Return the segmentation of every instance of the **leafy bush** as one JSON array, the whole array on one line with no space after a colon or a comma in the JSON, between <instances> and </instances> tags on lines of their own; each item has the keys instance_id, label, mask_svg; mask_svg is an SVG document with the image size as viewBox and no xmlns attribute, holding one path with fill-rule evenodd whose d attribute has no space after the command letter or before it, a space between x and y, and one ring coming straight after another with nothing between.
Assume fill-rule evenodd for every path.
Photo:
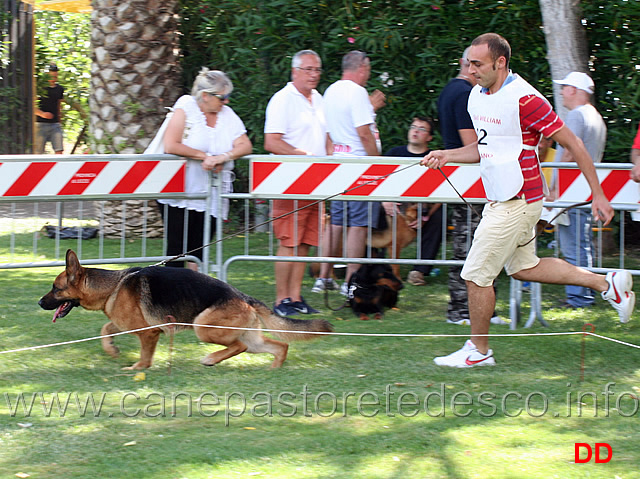
<instances>
[{"instance_id":1,"label":"leafy bush","mask_svg":"<svg viewBox=\"0 0 640 479\"><path fill-rule=\"evenodd\" d=\"M246 124L257 152L262 152L264 113L269 98L289 80L291 56L298 50L311 47L321 55L325 72L319 88L321 92L341 76L340 65L342 55L355 48L369 52L372 63L372 75L368 89L378 88L386 93L388 105L378 113L378 122L384 149L405 143L407 125L413 115L421 113L437 117L436 102L440 90L456 72L458 57L474 37L487 31L496 31L509 39L513 50L512 69L521 74L544 94L552 98L551 82L538 2L533 0L519 2L456 0L435 0L429 3L407 0L348 1L280 0L266 2L257 0L202 0L198 2L184 0L182 5L183 61L185 86L190 84L202 65L227 71L236 87L231 104ZM597 103L609 126L609 138L605 161L627 161L632 132L639 119L640 101L634 69L639 62L637 34L631 28L631 19L640 17L640 4L621 0L613 2L582 2L593 61ZM442 145L437 136L431 146Z\"/></svg>"}]
</instances>

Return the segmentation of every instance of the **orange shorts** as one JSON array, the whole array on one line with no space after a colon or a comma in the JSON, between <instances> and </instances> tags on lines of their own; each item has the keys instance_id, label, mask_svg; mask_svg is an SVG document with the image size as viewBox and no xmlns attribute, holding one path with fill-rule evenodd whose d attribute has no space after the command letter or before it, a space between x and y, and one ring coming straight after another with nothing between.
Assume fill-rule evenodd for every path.
<instances>
[{"instance_id":1,"label":"orange shorts","mask_svg":"<svg viewBox=\"0 0 640 479\"><path fill-rule=\"evenodd\" d=\"M275 237L281 241L282 246L289 247L294 247L303 244L314 246L318 246L319 230L319 212L322 206L322 202L315 205L298 211L285 217L278 219L273 222L273 230ZM313 203L313 201L297 200L274 200L273 204L272 217L276 217L289 212L293 210Z\"/></svg>"}]
</instances>

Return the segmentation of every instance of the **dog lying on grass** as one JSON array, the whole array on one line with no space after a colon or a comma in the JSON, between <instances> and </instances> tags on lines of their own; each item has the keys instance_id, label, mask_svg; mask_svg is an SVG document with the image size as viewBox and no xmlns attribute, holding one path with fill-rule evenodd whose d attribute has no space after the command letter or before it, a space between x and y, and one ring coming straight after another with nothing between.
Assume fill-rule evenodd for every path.
<instances>
[{"instance_id":1,"label":"dog lying on grass","mask_svg":"<svg viewBox=\"0 0 640 479\"><path fill-rule=\"evenodd\" d=\"M75 253L69 249L66 254L66 268L55 280L51 291L38 302L44 310L55 310L53 321L66 316L77 305L89 310L102 310L110 321L102 327L102 335L106 335L174 322L192 324L197 337L204 342L222 345L227 348L210 354L201 360L202 364L211 366L243 352L273 354L272 368L280 367L287 357L288 343L264 337L259 330L262 324L269 329L301 332L274 332L276 336L285 341L313 339L318 336L304 332L329 332L334 329L326 319L298 320L277 316L262 302L241 292L228 284L203 274L186 269L161 267L131 268L117 271L82 267ZM140 360L127 369L142 369L150 367L159 337L164 328L159 327L133 333L138 336L141 346ZM112 337L102 339L103 349L114 358L120 353ZM252 331L202 327L197 325L243 328L256 328Z\"/></svg>"},{"instance_id":2,"label":"dog lying on grass","mask_svg":"<svg viewBox=\"0 0 640 479\"><path fill-rule=\"evenodd\" d=\"M398 291L403 288L402 282L394 275L390 266L386 264L363 264L351 277L348 284L348 298L349 304L354 313L362 320L368 320L371 313L374 319L382 319L384 315L384 308L392 308L396 306L398 299Z\"/></svg>"}]
</instances>

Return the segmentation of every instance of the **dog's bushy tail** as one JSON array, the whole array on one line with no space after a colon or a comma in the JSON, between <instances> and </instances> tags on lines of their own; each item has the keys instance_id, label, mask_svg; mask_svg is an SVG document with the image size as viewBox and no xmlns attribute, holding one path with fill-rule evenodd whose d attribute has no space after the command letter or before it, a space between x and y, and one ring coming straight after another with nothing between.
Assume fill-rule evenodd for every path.
<instances>
[{"instance_id":1,"label":"dog's bushy tail","mask_svg":"<svg viewBox=\"0 0 640 479\"><path fill-rule=\"evenodd\" d=\"M284 341L288 342L292 341L307 340L315 339L322 336L317 334L304 334L304 332L333 332L333 326L327 320L321 319L302 320L283 317L276 315L264 305L256 305L256 310L258 315L266 329L279 330L273 334ZM279 332L282 331L300 331L300 333L296 332Z\"/></svg>"}]
</instances>

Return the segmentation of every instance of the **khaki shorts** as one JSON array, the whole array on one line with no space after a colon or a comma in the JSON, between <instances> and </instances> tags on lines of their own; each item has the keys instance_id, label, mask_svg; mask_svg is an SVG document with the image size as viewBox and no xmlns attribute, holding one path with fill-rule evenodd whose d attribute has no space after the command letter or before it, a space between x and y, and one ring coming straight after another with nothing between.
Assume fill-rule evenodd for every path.
<instances>
[{"instance_id":1,"label":"khaki shorts","mask_svg":"<svg viewBox=\"0 0 640 479\"><path fill-rule=\"evenodd\" d=\"M273 221L273 227L274 236L280 240L282 246L289 247L294 247L303 244L314 246L318 246L319 232L319 211L323 204L320 203L303 209L282 218ZM273 200L272 217L276 217L307 205L313 203L313 201L303 200Z\"/></svg>"},{"instance_id":2,"label":"khaki shorts","mask_svg":"<svg viewBox=\"0 0 640 479\"><path fill-rule=\"evenodd\" d=\"M508 275L512 275L522 270L531 268L537 265L539 260L535 253L535 240L530 242L525 246L519 247L533 238L535 234L535 227L540 217L542 209L542 201L527 204L523 198L504 202L491 202L485 205L482 218L474 234L473 241L460 276L465 280L470 281L481 287L491 286L504 267Z\"/></svg>"}]
</instances>

